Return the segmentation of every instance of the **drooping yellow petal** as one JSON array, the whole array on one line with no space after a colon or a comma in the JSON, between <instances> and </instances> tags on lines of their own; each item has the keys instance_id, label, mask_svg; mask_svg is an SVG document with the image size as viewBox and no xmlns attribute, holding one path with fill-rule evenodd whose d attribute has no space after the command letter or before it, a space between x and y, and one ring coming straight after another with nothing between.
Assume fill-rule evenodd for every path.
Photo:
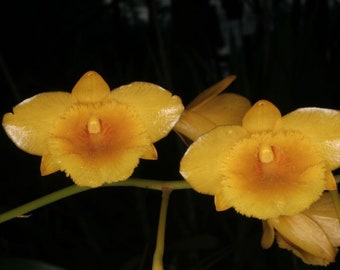
<instances>
[{"instance_id":1,"label":"drooping yellow petal","mask_svg":"<svg viewBox=\"0 0 340 270\"><path fill-rule=\"evenodd\" d=\"M158 159L158 155L157 150L153 144L150 144L150 145L146 151L147 152L144 152L140 158L142 159L151 160L156 160Z\"/></svg>"},{"instance_id":2,"label":"drooping yellow petal","mask_svg":"<svg viewBox=\"0 0 340 270\"><path fill-rule=\"evenodd\" d=\"M187 110L196 109L197 109L201 106L207 103L223 91L236 79L236 75L230 75L208 88L202 92L187 106Z\"/></svg>"},{"instance_id":3,"label":"drooping yellow petal","mask_svg":"<svg viewBox=\"0 0 340 270\"><path fill-rule=\"evenodd\" d=\"M303 212L306 215L315 221L323 230L334 247L340 246L340 226L337 214L331 197L329 193L325 192L320 199L315 202L311 207Z\"/></svg>"},{"instance_id":4,"label":"drooping yellow petal","mask_svg":"<svg viewBox=\"0 0 340 270\"><path fill-rule=\"evenodd\" d=\"M110 88L104 80L97 72L93 71L88 71L81 77L72 90L72 101L75 103L92 103L99 102L103 100L110 95Z\"/></svg>"},{"instance_id":5,"label":"drooping yellow petal","mask_svg":"<svg viewBox=\"0 0 340 270\"><path fill-rule=\"evenodd\" d=\"M180 173L191 186L198 192L211 195L215 194L218 183L221 179L222 173L220 169L223 158L231 149L237 141L247 136L247 132L242 128L238 126L222 126L216 128L201 136L188 148L180 163Z\"/></svg>"},{"instance_id":6,"label":"drooping yellow petal","mask_svg":"<svg viewBox=\"0 0 340 270\"><path fill-rule=\"evenodd\" d=\"M60 166L59 164L47 150L43 155L41 161L40 169L42 177L43 176L45 176L51 174L60 170Z\"/></svg>"},{"instance_id":7,"label":"drooping yellow petal","mask_svg":"<svg viewBox=\"0 0 340 270\"><path fill-rule=\"evenodd\" d=\"M224 159L223 165L223 169L225 173L225 179L221 182L224 195L228 203L232 205L236 211L247 216L252 216L261 219L273 218L282 215L291 215L302 211L307 208L320 197L325 187L326 169L322 157L318 153L318 147L312 143L313 141L299 133L279 133L274 135L270 132L266 133L256 133L236 144ZM272 155L268 152L270 148Z\"/></svg>"},{"instance_id":8,"label":"drooping yellow petal","mask_svg":"<svg viewBox=\"0 0 340 270\"><path fill-rule=\"evenodd\" d=\"M275 239L275 232L274 228L267 220L263 220L262 222L263 234L261 240L261 244L262 248L267 249L271 247Z\"/></svg>"},{"instance_id":9,"label":"drooping yellow petal","mask_svg":"<svg viewBox=\"0 0 340 270\"><path fill-rule=\"evenodd\" d=\"M278 218L268 220L269 224L274 227L283 238L287 240L295 246L304 251L314 256L330 262L334 261L335 257L335 251L333 247L325 233L317 223L305 215L303 213L291 216L282 216ZM280 242L278 237L278 242L279 246L283 248L288 248ZM295 252L294 248L292 251ZM297 255L302 255L298 254L294 253Z\"/></svg>"},{"instance_id":10,"label":"drooping yellow petal","mask_svg":"<svg viewBox=\"0 0 340 270\"><path fill-rule=\"evenodd\" d=\"M177 96L172 96L171 93L157 85L145 82L134 82L120 87L111 91L111 98L121 103L132 106L138 113L148 132L153 142L157 141L168 134L174 126L184 109L181 99Z\"/></svg>"},{"instance_id":11,"label":"drooping yellow petal","mask_svg":"<svg viewBox=\"0 0 340 270\"><path fill-rule=\"evenodd\" d=\"M337 190L337 184L334 176L331 171L327 171L329 172L326 172L326 185L325 189L328 190Z\"/></svg>"},{"instance_id":12,"label":"drooping yellow petal","mask_svg":"<svg viewBox=\"0 0 340 270\"><path fill-rule=\"evenodd\" d=\"M217 126L215 124L203 116L193 111L183 111L182 115L176 124L174 128L174 131L178 133L180 136L184 136L192 141L194 141L200 136Z\"/></svg>"},{"instance_id":13,"label":"drooping yellow petal","mask_svg":"<svg viewBox=\"0 0 340 270\"><path fill-rule=\"evenodd\" d=\"M6 113L3 118L2 124L7 134L16 145L19 148L31 154L38 155L42 155L46 148L47 139L55 122L67 109L71 104L71 97L70 93L64 92L49 92L38 94L20 103L13 108L13 113Z\"/></svg>"},{"instance_id":14,"label":"drooping yellow petal","mask_svg":"<svg viewBox=\"0 0 340 270\"><path fill-rule=\"evenodd\" d=\"M309 136L317 142L321 144L321 150L330 167L330 171L340 167L340 111L328 109L316 108L302 108L294 111L282 117L282 118L277 124L275 130L298 130Z\"/></svg>"},{"instance_id":15,"label":"drooping yellow petal","mask_svg":"<svg viewBox=\"0 0 340 270\"><path fill-rule=\"evenodd\" d=\"M216 96L208 102L201 106L197 108L191 110L205 117L212 122L217 126L224 125L241 125L243 117L247 111L251 108L251 104L249 100L242 96L232 93L227 93Z\"/></svg>"},{"instance_id":16,"label":"drooping yellow petal","mask_svg":"<svg viewBox=\"0 0 340 270\"><path fill-rule=\"evenodd\" d=\"M281 234L277 233L276 239L279 247L293 252L293 254L301 259L306 264L312 265L325 266L330 265L328 264L335 261L330 261L322 257L319 257L312 254L302 249L298 246L295 245L291 242L282 236ZM336 253L338 249L334 248L334 253Z\"/></svg>"},{"instance_id":17,"label":"drooping yellow petal","mask_svg":"<svg viewBox=\"0 0 340 270\"><path fill-rule=\"evenodd\" d=\"M214 198L214 202L216 211L223 211L228 210L228 209L233 207L233 205L229 202L227 197L224 194L224 190L222 189L223 183L224 180L220 180L216 185L215 189ZM220 177L220 179L223 179L223 177Z\"/></svg>"},{"instance_id":18,"label":"drooping yellow petal","mask_svg":"<svg viewBox=\"0 0 340 270\"><path fill-rule=\"evenodd\" d=\"M215 127L223 125L241 125L243 116L251 106L249 100L239 95L232 93L227 93L216 96L207 103L194 109L189 110L185 110L181 117L174 127L174 130L181 135L183 135L193 141L195 141L198 137L207 132Z\"/></svg>"},{"instance_id":19,"label":"drooping yellow petal","mask_svg":"<svg viewBox=\"0 0 340 270\"><path fill-rule=\"evenodd\" d=\"M151 148L151 141L139 118L139 115L128 106L119 103L113 100L103 103L74 105L56 124L53 132L48 144L49 148L49 152L53 155L53 159L59 163L60 169L66 172L73 180L77 185L84 186L96 187L106 183L110 183L125 180L132 174L139 161L139 158Z\"/></svg>"},{"instance_id":20,"label":"drooping yellow petal","mask_svg":"<svg viewBox=\"0 0 340 270\"><path fill-rule=\"evenodd\" d=\"M254 104L251 108L245 115L243 119L243 127L247 129L250 132L259 132L272 130L274 127L276 122L281 118L281 114L277 107L270 102L265 100L260 100Z\"/></svg>"}]
</instances>

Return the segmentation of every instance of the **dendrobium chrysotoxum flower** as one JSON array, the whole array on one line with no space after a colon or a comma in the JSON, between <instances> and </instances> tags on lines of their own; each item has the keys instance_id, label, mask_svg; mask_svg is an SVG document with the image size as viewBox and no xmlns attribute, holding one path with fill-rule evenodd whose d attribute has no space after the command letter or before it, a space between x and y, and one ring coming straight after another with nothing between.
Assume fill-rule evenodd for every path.
<instances>
[{"instance_id":1,"label":"dendrobium chrysotoxum flower","mask_svg":"<svg viewBox=\"0 0 340 270\"><path fill-rule=\"evenodd\" d=\"M321 196L324 190L336 190L336 182L331 171L340 167L340 112L336 110L317 108L304 108L298 109L282 117L280 112L271 102L264 100L260 100L250 108L244 117L240 126L219 126L199 137L188 149L181 161L180 172L187 182L198 192L214 196L216 209L220 211L233 207L236 211L247 216L263 219L275 218L284 215L294 215L306 209Z\"/></svg>"},{"instance_id":2,"label":"dendrobium chrysotoxum flower","mask_svg":"<svg viewBox=\"0 0 340 270\"><path fill-rule=\"evenodd\" d=\"M263 248L268 248L274 243L275 234L279 247L290 250L297 256L301 258L306 264L319 265L327 265L334 261L340 245L340 226L338 217L332 200L330 195L326 191L319 200L312 204L310 208L302 212L292 216L281 216L276 218L263 221L263 227L264 231L261 244Z\"/></svg>"},{"instance_id":3,"label":"dendrobium chrysotoxum flower","mask_svg":"<svg viewBox=\"0 0 340 270\"><path fill-rule=\"evenodd\" d=\"M241 124L242 118L251 106L250 101L244 97L234 93L227 93L219 94L224 90L236 79L236 76L231 75L205 90L200 94L190 103L186 107L179 120L174 127L174 131L187 142L189 138L190 143L196 140L199 136L216 127L222 125L236 125Z\"/></svg>"},{"instance_id":4,"label":"dendrobium chrysotoxum flower","mask_svg":"<svg viewBox=\"0 0 340 270\"><path fill-rule=\"evenodd\" d=\"M140 159L157 159L157 152L153 143L166 136L173 127L184 109L180 98L158 86L147 82L136 82L122 86L111 91L108 85L99 74L93 71L89 71L81 77L74 87L71 93L65 92L49 92L38 94L22 102L13 108L13 113L8 113L4 115L2 124L7 134L19 148L31 154L42 156L41 169L41 174L46 175L61 170L71 177L76 184L82 186L96 187L106 183L110 183L125 180L132 174Z\"/></svg>"}]
</instances>

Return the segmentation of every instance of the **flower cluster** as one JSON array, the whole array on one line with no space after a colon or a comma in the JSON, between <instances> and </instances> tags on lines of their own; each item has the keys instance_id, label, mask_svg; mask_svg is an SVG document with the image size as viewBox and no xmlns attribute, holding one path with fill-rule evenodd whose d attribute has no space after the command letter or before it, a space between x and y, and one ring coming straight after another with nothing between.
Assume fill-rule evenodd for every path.
<instances>
[{"instance_id":1,"label":"flower cluster","mask_svg":"<svg viewBox=\"0 0 340 270\"><path fill-rule=\"evenodd\" d=\"M13 112L4 115L2 124L7 134L19 148L31 154L42 156L41 174L46 175L60 170L66 172L78 186L96 187L109 183L126 180L131 176L140 159L157 159L157 151L154 144L173 130L187 143L188 148L180 163L180 173L196 192L214 196L216 210L221 211L232 208L242 215L259 219L263 224L262 248L270 248L276 236L279 247L290 250L308 264L325 265L334 261L340 241L340 229L338 215L328 191L335 192L338 201L337 185L332 172L340 167L340 111L314 107L298 109L283 116L275 105L266 100L261 100L252 105L245 97L232 93L220 94L236 77L231 75L204 91L184 109L180 98L157 85L145 82L135 82L112 90L97 72L89 71L79 79L71 92L46 92L27 99L14 107Z\"/></svg>"}]
</instances>

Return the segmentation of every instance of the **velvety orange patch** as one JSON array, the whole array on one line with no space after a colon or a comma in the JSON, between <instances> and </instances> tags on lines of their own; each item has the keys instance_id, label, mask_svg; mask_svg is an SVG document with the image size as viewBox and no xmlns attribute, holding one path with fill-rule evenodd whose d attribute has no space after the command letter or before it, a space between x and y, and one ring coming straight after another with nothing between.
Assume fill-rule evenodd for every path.
<instances>
[{"instance_id":1,"label":"velvety orange patch","mask_svg":"<svg viewBox=\"0 0 340 270\"><path fill-rule=\"evenodd\" d=\"M137 115L130 107L111 100L105 103L85 104L75 105L57 122L52 135L49 141L49 151L60 164L61 170L65 170L77 184L82 185L98 186L106 182L113 182L122 180L130 175L137 164L141 155L149 149L152 145L149 137Z\"/></svg>"},{"instance_id":2,"label":"velvety orange patch","mask_svg":"<svg viewBox=\"0 0 340 270\"><path fill-rule=\"evenodd\" d=\"M313 202L319 198L325 187L325 165L317 147L307 138L300 133L296 132L283 132L275 134L268 132L254 133L251 137L244 139L235 145L231 152L225 159L221 174L224 175L219 193L217 198L222 198L231 205L239 212L248 216L252 216L263 219L271 218L281 215L291 215L299 212L305 209Z\"/></svg>"}]
</instances>

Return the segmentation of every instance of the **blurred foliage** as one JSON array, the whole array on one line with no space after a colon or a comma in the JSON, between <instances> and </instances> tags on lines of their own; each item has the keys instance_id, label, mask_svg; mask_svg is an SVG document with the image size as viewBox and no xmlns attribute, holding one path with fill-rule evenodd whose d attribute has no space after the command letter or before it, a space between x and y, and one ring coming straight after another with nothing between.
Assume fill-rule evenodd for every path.
<instances>
[{"instance_id":1,"label":"blurred foliage","mask_svg":"<svg viewBox=\"0 0 340 270\"><path fill-rule=\"evenodd\" d=\"M246 96L253 102L259 99L269 99L285 113L301 106L315 106L339 109L340 21L340 5L338 1L314 0L274 0L225 0L217 1L200 0L144 1L92 0L54 1L33 0L29 1L4 1L0 9L1 31L0 55L1 113L10 112L15 104L39 92L61 90L70 91L82 74L89 70L97 70L113 88L137 80L154 82L182 97L185 105L201 91L230 73L239 76L229 90ZM99 188L71 197L34 211L31 216L19 218L0 224L0 269L15 269L5 266L12 263L23 264L22 259L45 262L68 270L87 269L150 269L156 235L160 198L160 192L133 188ZM290 253L274 246L268 250L262 250L260 243L262 229L259 221L240 216L231 210L217 213L214 209L213 199L190 190L173 192L170 202L166 235L165 263L166 269L202 270L207 269L338 269L339 261L326 268L305 265ZM0 210L4 211L71 184L62 172L41 178L39 171L40 160L17 149L1 129L0 137L2 161L1 168ZM135 173L139 176L157 179L179 179L178 164L186 146L172 133L157 144L159 161L142 161Z\"/></svg>"}]
</instances>

